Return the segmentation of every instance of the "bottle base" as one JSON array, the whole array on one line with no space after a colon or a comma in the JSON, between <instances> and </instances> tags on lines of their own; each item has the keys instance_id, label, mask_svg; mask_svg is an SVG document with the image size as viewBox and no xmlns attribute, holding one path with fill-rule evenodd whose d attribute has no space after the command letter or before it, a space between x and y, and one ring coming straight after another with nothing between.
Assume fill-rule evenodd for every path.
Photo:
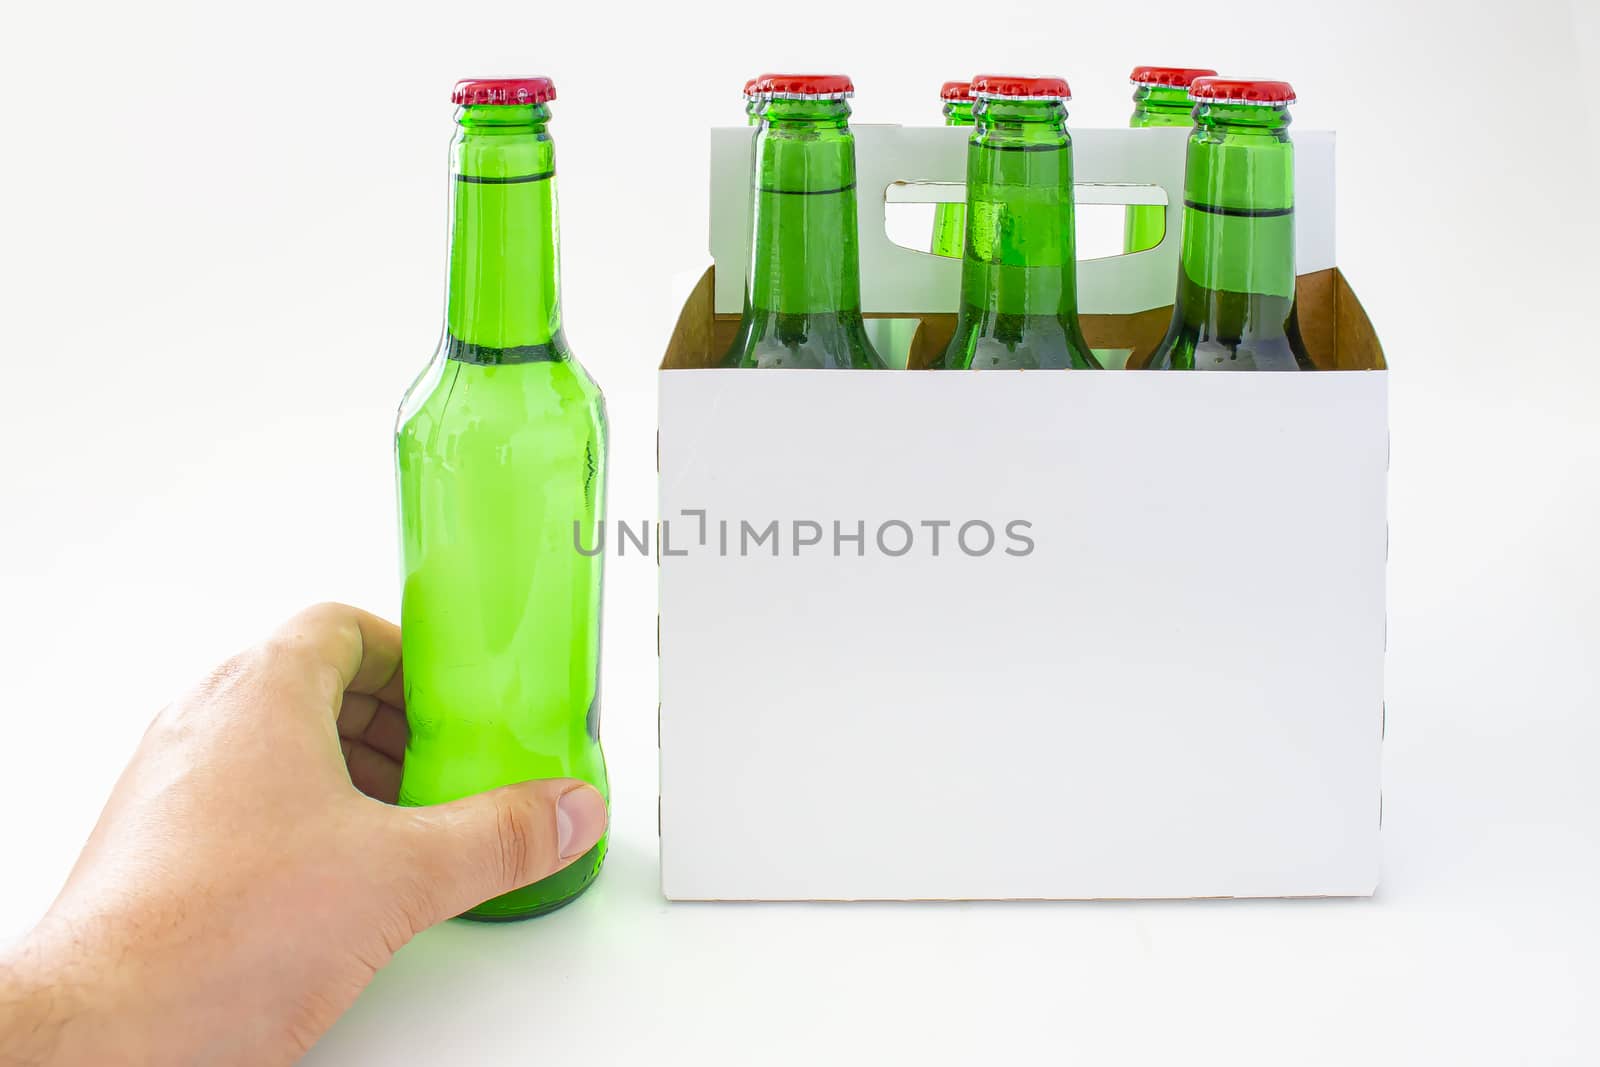
<instances>
[{"instance_id":1,"label":"bottle base","mask_svg":"<svg viewBox=\"0 0 1600 1067\"><path fill-rule=\"evenodd\" d=\"M532 907L526 910L499 912L488 912L480 910L472 910L455 917L459 920L482 923L513 923L535 918L557 911L582 895L581 890L580 893L552 902Z\"/></svg>"},{"instance_id":2,"label":"bottle base","mask_svg":"<svg viewBox=\"0 0 1600 1067\"><path fill-rule=\"evenodd\" d=\"M516 922L539 917L560 909L580 897L596 880L604 860L606 843L604 839L586 854L559 872L533 884L492 899L458 916L462 920L491 923Z\"/></svg>"}]
</instances>

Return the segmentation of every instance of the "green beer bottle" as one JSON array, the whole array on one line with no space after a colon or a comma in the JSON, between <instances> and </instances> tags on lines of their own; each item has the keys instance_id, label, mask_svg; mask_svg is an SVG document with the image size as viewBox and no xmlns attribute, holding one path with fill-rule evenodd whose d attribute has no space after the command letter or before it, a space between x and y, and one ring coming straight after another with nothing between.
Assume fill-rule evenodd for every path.
<instances>
[{"instance_id":1,"label":"green beer bottle","mask_svg":"<svg viewBox=\"0 0 1600 1067\"><path fill-rule=\"evenodd\" d=\"M747 124L751 126L758 126L762 120L762 113L764 102L758 88L761 78L759 76L748 79L744 86L743 95L747 117Z\"/></svg>"},{"instance_id":2,"label":"green beer bottle","mask_svg":"<svg viewBox=\"0 0 1600 1067\"><path fill-rule=\"evenodd\" d=\"M1193 106L1188 97L1188 87L1196 78L1217 75L1213 69L1149 66L1136 66L1130 73L1130 82L1136 87L1133 95L1134 107L1129 124L1131 128L1186 127L1191 125ZM1124 251L1130 253L1156 247L1164 236L1165 208L1153 205L1129 206L1126 213Z\"/></svg>"},{"instance_id":3,"label":"green beer bottle","mask_svg":"<svg viewBox=\"0 0 1600 1067\"><path fill-rule=\"evenodd\" d=\"M955 258L963 255L965 210L961 203L940 203L935 205L934 232L930 250L935 254ZM940 94L946 126L965 127L973 125L973 102L970 83L965 81L947 81L942 85Z\"/></svg>"},{"instance_id":4,"label":"green beer bottle","mask_svg":"<svg viewBox=\"0 0 1600 1067\"><path fill-rule=\"evenodd\" d=\"M568 349L560 315L553 149L547 126L554 87L547 78L462 81L453 92L458 130L451 144L452 212L446 327L439 350L407 393L398 413L396 443L404 580L402 607L403 667L410 736L399 794L401 804L431 805L522 780L574 776L608 793L599 735L599 661L602 553L579 552L596 546L603 517L607 428L601 392ZM596 876L607 848L605 839L559 873L471 909L467 917L494 920L526 918L574 900Z\"/></svg>"},{"instance_id":5,"label":"green beer bottle","mask_svg":"<svg viewBox=\"0 0 1600 1067\"><path fill-rule=\"evenodd\" d=\"M951 369L1031 369L1100 367L1082 334L1077 315L1075 239L1071 141L1065 125L1069 87L1064 79L981 75L971 82L975 124L968 146L966 220L959 315L953 336L939 366Z\"/></svg>"},{"instance_id":6,"label":"green beer bottle","mask_svg":"<svg viewBox=\"0 0 1600 1067\"><path fill-rule=\"evenodd\" d=\"M854 137L848 126L853 85L846 75L766 75L760 84L766 95L765 121L757 131L754 145L751 242L743 315L739 331L722 364L727 367L880 369L886 365L865 334L860 299Z\"/></svg>"},{"instance_id":7,"label":"green beer bottle","mask_svg":"<svg viewBox=\"0 0 1600 1067\"><path fill-rule=\"evenodd\" d=\"M1288 106L1296 100L1292 87L1284 82L1207 78L1196 79L1189 91L1195 107L1195 125L1187 146L1178 292L1169 331L1145 364L1150 369L1238 370L1315 370L1305 351L1294 314L1296 276L1293 208L1294 167Z\"/></svg>"}]
</instances>

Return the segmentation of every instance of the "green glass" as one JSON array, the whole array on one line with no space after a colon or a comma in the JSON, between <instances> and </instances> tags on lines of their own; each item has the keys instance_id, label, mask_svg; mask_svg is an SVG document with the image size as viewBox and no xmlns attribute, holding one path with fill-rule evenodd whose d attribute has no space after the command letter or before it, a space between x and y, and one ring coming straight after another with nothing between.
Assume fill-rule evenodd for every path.
<instances>
[{"instance_id":1,"label":"green glass","mask_svg":"<svg viewBox=\"0 0 1600 1067\"><path fill-rule=\"evenodd\" d=\"M963 256L965 216L965 205L961 203L940 203L935 205L933 237L930 250L935 254L955 258ZM973 102L969 100L953 100L944 102L943 111L946 125L954 127L969 127L973 125Z\"/></svg>"},{"instance_id":2,"label":"green glass","mask_svg":"<svg viewBox=\"0 0 1600 1067\"><path fill-rule=\"evenodd\" d=\"M745 108L747 115L747 125L754 126L760 125L765 102L759 94L747 93L745 97Z\"/></svg>"},{"instance_id":3,"label":"green glass","mask_svg":"<svg viewBox=\"0 0 1600 1067\"><path fill-rule=\"evenodd\" d=\"M583 554L574 543L595 548L603 518L607 429L601 390L571 355L561 328L553 151L545 106L464 106L451 148L452 214L447 322L440 349L401 402L396 441L404 578L402 622L405 695L410 731L399 798L403 805L430 805L529 779L573 776L609 794L599 735L599 652L603 553ZM558 908L581 894L600 869L607 843L604 837L588 853L553 876L475 907L466 917L497 920L529 917Z\"/></svg>"},{"instance_id":4,"label":"green glass","mask_svg":"<svg viewBox=\"0 0 1600 1067\"><path fill-rule=\"evenodd\" d=\"M1189 99L1187 88L1156 85L1139 85L1133 95L1134 107L1129 124L1131 128L1185 127L1193 124L1193 105ZM1165 234L1165 208L1158 205L1133 205L1126 208L1124 250L1129 253L1157 247Z\"/></svg>"},{"instance_id":5,"label":"green glass","mask_svg":"<svg viewBox=\"0 0 1600 1067\"><path fill-rule=\"evenodd\" d=\"M981 98L974 108L975 126L967 150L967 207L959 316L955 332L938 366L949 369L1015 369L1096 368L1100 366L1083 337L1077 315L1075 238L1071 140L1065 126L1066 110L1060 101Z\"/></svg>"},{"instance_id":6,"label":"green glass","mask_svg":"<svg viewBox=\"0 0 1600 1067\"><path fill-rule=\"evenodd\" d=\"M1315 370L1304 349L1294 312L1296 274L1293 207L1294 161L1287 106L1207 102L1195 108L1195 127L1188 140L1178 290L1171 327L1146 364L1150 369L1251 370Z\"/></svg>"},{"instance_id":7,"label":"green glass","mask_svg":"<svg viewBox=\"0 0 1600 1067\"><path fill-rule=\"evenodd\" d=\"M854 138L848 126L849 106L844 99L770 98L754 142L751 256L740 329L723 362L726 367L883 369L886 365L867 337L861 312Z\"/></svg>"}]
</instances>

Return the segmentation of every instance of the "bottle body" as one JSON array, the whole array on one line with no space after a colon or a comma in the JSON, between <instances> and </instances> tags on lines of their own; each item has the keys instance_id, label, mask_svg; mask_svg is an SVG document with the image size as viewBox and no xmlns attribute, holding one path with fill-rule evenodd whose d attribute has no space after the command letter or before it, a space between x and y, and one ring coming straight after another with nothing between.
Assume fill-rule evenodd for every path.
<instances>
[{"instance_id":1,"label":"bottle body","mask_svg":"<svg viewBox=\"0 0 1600 1067\"><path fill-rule=\"evenodd\" d=\"M455 177L450 299L445 341L403 401L397 423L396 456L402 539L402 634L406 708L410 731L400 790L401 804L435 804L531 778L582 778L607 794L605 763L599 740L599 657L603 553L579 551L597 547L604 516L606 423L601 391L569 352L559 325L552 156L542 128L468 127L453 146ZM569 902L593 880L605 855L604 837L592 851L553 876L474 908L467 917L486 919L528 918Z\"/></svg>"},{"instance_id":2,"label":"bottle body","mask_svg":"<svg viewBox=\"0 0 1600 1067\"><path fill-rule=\"evenodd\" d=\"M966 221L959 315L954 334L939 366L946 369L1087 369L1100 367L1082 335L1077 315L1076 270L1071 142L1061 101L980 99L975 108L976 123L968 147Z\"/></svg>"},{"instance_id":3,"label":"bottle body","mask_svg":"<svg viewBox=\"0 0 1600 1067\"><path fill-rule=\"evenodd\" d=\"M860 296L854 138L846 121L849 111L843 99L768 98L764 122L755 136L750 254L741 327L722 364L730 367L810 369L880 369L886 366L865 333Z\"/></svg>"},{"instance_id":4,"label":"bottle body","mask_svg":"<svg viewBox=\"0 0 1600 1067\"><path fill-rule=\"evenodd\" d=\"M1295 317L1295 244L1293 210L1293 151L1286 108L1212 101L1196 107L1196 125L1188 141L1178 289L1170 330L1145 364L1152 369L1239 370L1314 370L1300 338Z\"/></svg>"},{"instance_id":5,"label":"bottle body","mask_svg":"<svg viewBox=\"0 0 1600 1067\"><path fill-rule=\"evenodd\" d=\"M580 366L569 360L489 365L447 358L428 378L397 433L403 555L402 631L406 702L410 733L399 800L405 804L434 804L520 781L554 777L579 777L607 793L606 769L599 739L599 656L603 552L586 557L574 545L596 546L603 517L606 429L601 393ZM607 843L603 838L590 853L554 876L475 908L473 918L521 917L552 909L576 896L598 872Z\"/></svg>"}]
</instances>

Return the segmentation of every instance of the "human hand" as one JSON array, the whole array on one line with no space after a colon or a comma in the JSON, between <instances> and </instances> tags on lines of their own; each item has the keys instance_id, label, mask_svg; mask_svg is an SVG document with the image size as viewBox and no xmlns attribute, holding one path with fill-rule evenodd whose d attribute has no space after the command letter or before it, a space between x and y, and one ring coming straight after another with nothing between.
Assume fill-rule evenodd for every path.
<instances>
[{"instance_id":1,"label":"human hand","mask_svg":"<svg viewBox=\"0 0 1600 1067\"><path fill-rule=\"evenodd\" d=\"M291 1063L315 1042L398 949L421 930L493 897L543 878L583 855L606 829L605 801L592 787L571 778L526 782L433 808L394 807L406 739L398 627L353 608L328 603L301 612L264 643L235 657L156 717L114 790L63 890L35 931L0 966L0 1063Z\"/></svg>"}]
</instances>

